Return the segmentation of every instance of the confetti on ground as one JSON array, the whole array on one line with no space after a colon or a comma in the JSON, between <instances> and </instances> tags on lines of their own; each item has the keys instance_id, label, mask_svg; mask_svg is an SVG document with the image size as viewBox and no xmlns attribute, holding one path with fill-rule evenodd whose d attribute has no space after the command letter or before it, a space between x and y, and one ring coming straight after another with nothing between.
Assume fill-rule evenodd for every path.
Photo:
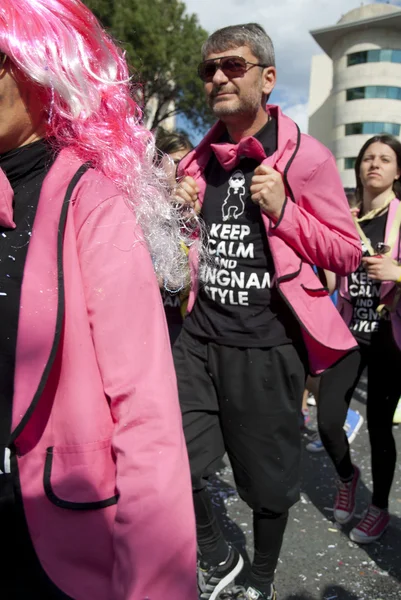
<instances>
[{"instance_id":1,"label":"confetti on ground","mask_svg":"<svg viewBox=\"0 0 401 600\"><path fill-rule=\"evenodd\" d=\"M359 546L349 539L349 531L357 522L357 515L363 514L371 498L370 447L365 424L351 446L352 460L361 468L362 476L358 490L356 515L352 522L342 527L334 522L333 509L336 491L334 470L327 455L323 453L316 455L304 452L302 459L301 501L292 508L276 575L276 585L279 596L284 600L401 600L401 451L399 458L390 499L391 523L383 538L374 544ZM252 519L250 510L235 492L231 467L226 469L213 481L214 505L220 507L220 518L227 538L246 554L246 565L243 578L238 581L240 585L245 582L253 552ZM358 388L354 407L365 417L366 379L363 390ZM397 446L401 450L401 426L393 430ZM314 408L311 428L315 422L315 412Z\"/></svg>"}]
</instances>

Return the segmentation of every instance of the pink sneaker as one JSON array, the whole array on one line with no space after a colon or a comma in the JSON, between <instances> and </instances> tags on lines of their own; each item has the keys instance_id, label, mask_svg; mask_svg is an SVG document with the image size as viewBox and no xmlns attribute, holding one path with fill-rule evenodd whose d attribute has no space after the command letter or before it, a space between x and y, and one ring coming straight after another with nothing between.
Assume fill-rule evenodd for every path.
<instances>
[{"instance_id":1,"label":"pink sneaker","mask_svg":"<svg viewBox=\"0 0 401 600\"><path fill-rule=\"evenodd\" d=\"M388 526L390 520L390 516L387 510L378 508L373 505L370 505L365 515L358 525L350 531L350 539L355 542L361 544L365 544L373 542L379 539L385 531Z\"/></svg>"},{"instance_id":2,"label":"pink sneaker","mask_svg":"<svg viewBox=\"0 0 401 600\"><path fill-rule=\"evenodd\" d=\"M346 524L353 518L355 511L355 506L356 492L360 474L358 467L354 466L354 475L352 480L346 483L339 480L337 482L338 491L336 496L334 508L334 517L337 522L341 524Z\"/></svg>"}]
</instances>

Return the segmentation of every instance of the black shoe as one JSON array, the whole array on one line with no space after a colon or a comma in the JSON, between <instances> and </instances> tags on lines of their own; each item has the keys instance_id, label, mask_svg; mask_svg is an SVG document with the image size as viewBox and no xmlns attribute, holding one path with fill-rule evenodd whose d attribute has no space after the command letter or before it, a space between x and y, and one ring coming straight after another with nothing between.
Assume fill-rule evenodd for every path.
<instances>
[{"instance_id":1,"label":"black shoe","mask_svg":"<svg viewBox=\"0 0 401 600\"><path fill-rule=\"evenodd\" d=\"M269 595L261 592L251 585L239 586L234 587L230 592L221 596L221 600L278 600L274 585L271 585L271 590Z\"/></svg>"},{"instance_id":2,"label":"black shoe","mask_svg":"<svg viewBox=\"0 0 401 600\"><path fill-rule=\"evenodd\" d=\"M226 586L233 582L236 577L241 571L244 565L243 558L235 548L229 546L229 554L226 560L216 566L211 566L201 559L198 562L198 586L199 600L217 600L220 593Z\"/></svg>"}]
</instances>

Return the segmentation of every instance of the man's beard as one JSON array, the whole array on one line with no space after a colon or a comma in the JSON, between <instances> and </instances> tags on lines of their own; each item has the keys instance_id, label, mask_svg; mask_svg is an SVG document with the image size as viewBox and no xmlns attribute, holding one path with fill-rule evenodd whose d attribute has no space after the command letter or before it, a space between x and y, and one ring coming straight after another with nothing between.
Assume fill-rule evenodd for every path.
<instances>
[{"instance_id":1,"label":"man's beard","mask_svg":"<svg viewBox=\"0 0 401 600\"><path fill-rule=\"evenodd\" d=\"M234 116L247 115L256 115L260 106L260 103L253 102L229 104L216 102L217 103L210 105L214 115L218 118Z\"/></svg>"},{"instance_id":2,"label":"man's beard","mask_svg":"<svg viewBox=\"0 0 401 600\"><path fill-rule=\"evenodd\" d=\"M235 102L216 101L217 92L209 97L209 105L213 113L217 118L234 116L237 115L248 115L256 114L258 112L260 105L260 100L257 96L244 99L240 99L237 94Z\"/></svg>"}]
</instances>

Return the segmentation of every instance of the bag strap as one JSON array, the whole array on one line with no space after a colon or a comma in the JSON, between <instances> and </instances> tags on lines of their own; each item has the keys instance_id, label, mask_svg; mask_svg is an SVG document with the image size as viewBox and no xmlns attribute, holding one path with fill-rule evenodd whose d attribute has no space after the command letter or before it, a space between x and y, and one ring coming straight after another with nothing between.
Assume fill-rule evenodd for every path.
<instances>
[{"instance_id":1,"label":"bag strap","mask_svg":"<svg viewBox=\"0 0 401 600\"><path fill-rule=\"evenodd\" d=\"M364 244L370 256L376 255L375 254L375 253L370 241L362 229L356 217L353 217L354 222L358 233L361 240Z\"/></svg>"},{"instance_id":2,"label":"bag strap","mask_svg":"<svg viewBox=\"0 0 401 600\"><path fill-rule=\"evenodd\" d=\"M390 249L386 254L390 256L398 236L401 223L401 201L397 208L397 210L394 219L392 223L388 238L386 242ZM370 256L374 256L376 254L369 240L359 224L358 220L354 216L354 222L359 235L365 246Z\"/></svg>"},{"instance_id":3,"label":"bag strap","mask_svg":"<svg viewBox=\"0 0 401 600\"><path fill-rule=\"evenodd\" d=\"M397 209L389 234L387 242L388 246L391 248L390 252L391 252L396 242L399 232L401 224L401 202L399 202Z\"/></svg>"},{"instance_id":4,"label":"bag strap","mask_svg":"<svg viewBox=\"0 0 401 600\"><path fill-rule=\"evenodd\" d=\"M401 201L398 206L389 234L388 239L388 244L392 250L399 234L401 223ZM383 308L387 308L390 313L394 311L401 297L401 287L398 285L391 305L380 305L377 310L381 312ZM396 257L399 259L399 256Z\"/></svg>"},{"instance_id":5,"label":"bag strap","mask_svg":"<svg viewBox=\"0 0 401 600\"><path fill-rule=\"evenodd\" d=\"M390 230L388 238L386 241L389 247L389 251L385 255L391 255L393 248L399 234L401 223L401 201L397 208ZM390 313L394 311L401 297L401 287L398 286L391 305L381 304L376 309L379 314L384 315L384 310ZM354 217L354 220L356 227L361 239L364 243L370 256L376 255L368 239L364 233L357 220Z\"/></svg>"}]
</instances>

